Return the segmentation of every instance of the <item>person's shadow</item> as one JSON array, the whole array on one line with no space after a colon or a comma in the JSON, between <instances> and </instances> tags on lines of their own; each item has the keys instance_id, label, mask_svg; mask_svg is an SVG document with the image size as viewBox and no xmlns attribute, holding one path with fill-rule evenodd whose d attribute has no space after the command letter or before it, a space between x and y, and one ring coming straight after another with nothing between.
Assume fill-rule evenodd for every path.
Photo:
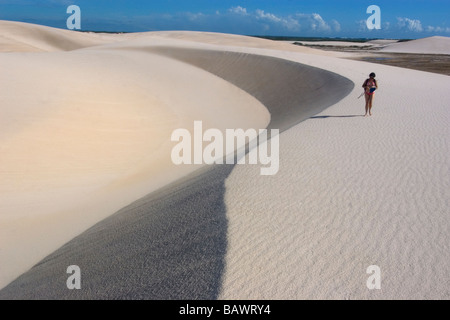
<instances>
[{"instance_id":1,"label":"person's shadow","mask_svg":"<svg viewBox=\"0 0 450 320\"><path fill-rule=\"evenodd\" d=\"M360 117L364 117L364 115L348 115L336 116L328 115L324 115L322 116L314 116L309 118L312 119L318 119L335 118L345 118Z\"/></svg>"}]
</instances>

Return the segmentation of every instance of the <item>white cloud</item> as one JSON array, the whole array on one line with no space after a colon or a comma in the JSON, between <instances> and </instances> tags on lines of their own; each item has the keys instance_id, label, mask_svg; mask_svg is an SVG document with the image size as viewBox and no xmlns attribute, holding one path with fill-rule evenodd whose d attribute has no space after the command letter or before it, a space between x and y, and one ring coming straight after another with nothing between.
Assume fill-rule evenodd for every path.
<instances>
[{"instance_id":1,"label":"white cloud","mask_svg":"<svg viewBox=\"0 0 450 320\"><path fill-rule=\"evenodd\" d=\"M233 7L228 10L231 14L232 13L240 15L248 15L247 10L247 9L240 6L236 6L238 7Z\"/></svg>"},{"instance_id":2,"label":"white cloud","mask_svg":"<svg viewBox=\"0 0 450 320\"><path fill-rule=\"evenodd\" d=\"M229 8L227 11L228 18L232 18L235 22L242 21L242 19L245 15L245 23L254 23L264 30L266 31L271 30L286 30L292 32L298 32L301 30L307 32L320 33L333 31L338 32L341 30L341 24L336 20L331 20L330 22L326 22L319 13L311 13L309 14L299 13L291 15L278 15L271 12L267 12L261 9L257 9L254 11L248 11L246 8L239 6ZM222 17L227 16L222 14Z\"/></svg>"},{"instance_id":3,"label":"white cloud","mask_svg":"<svg viewBox=\"0 0 450 320\"><path fill-rule=\"evenodd\" d=\"M299 31L301 29L301 25L300 25L299 21L296 20L290 17L289 17L283 22L285 27L289 30L294 31Z\"/></svg>"},{"instance_id":4,"label":"white cloud","mask_svg":"<svg viewBox=\"0 0 450 320\"><path fill-rule=\"evenodd\" d=\"M205 17L206 16L202 13L193 13L187 12L189 13L186 13L187 18L191 21L194 21Z\"/></svg>"},{"instance_id":5,"label":"white cloud","mask_svg":"<svg viewBox=\"0 0 450 320\"><path fill-rule=\"evenodd\" d=\"M311 30L316 31L324 32L325 31L330 31L331 29L330 25L324 21L320 14L315 13L309 14L300 13L296 14L296 16L302 23L304 22ZM340 25L338 22L338 27L340 30Z\"/></svg>"},{"instance_id":6,"label":"white cloud","mask_svg":"<svg viewBox=\"0 0 450 320\"><path fill-rule=\"evenodd\" d=\"M427 26L426 31L430 32L443 33L443 32L450 33L450 28L448 27L444 28L444 27Z\"/></svg>"},{"instance_id":7,"label":"white cloud","mask_svg":"<svg viewBox=\"0 0 450 320\"><path fill-rule=\"evenodd\" d=\"M367 21L365 20L358 20L360 21L356 21L356 23L358 26L358 31L360 32L368 30L367 27Z\"/></svg>"},{"instance_id":8,"label":"white cloud","mask_svg":"<svg viewBox=\"0 0 450 320\"><path fill-rule=\"evenodd\" d=\"M281 22L282 20L282 19L273 14L269 13L266 13L262 10L258 9L256 11L256 16L261 19L266 19L273 22Z\"/></svg>"},{"instance_id":9,"label":"white cloud","mask_svg":"<svg viewBox=\"0 0 450 320\"><path fill-rule=\"evenodd\" d=\"M300 26L299 22L295 19L289 16L287 17L279 17L274 14L264 12L263 10L257 9L255 12L256 18L260 20L264 20L269 21L277 25L279 25L291 31L296 31L300 30Z\"/></svg>"},{"instance_id":10,"label":"white cloud","mask_svg":"<svg viewBox=\"0 0 450 320\"><path fill-rule=\"evenodd\" d=\"M428 26L427 27L426 31L431 32L440 32L442 31L440 27Z\"/></svg>"},{"instance_id":11,"label":"white cloud","mask_svg":"<svg viewBox=\"0 0 450 320\"><path fill-rule=\"evenodd\" d=\"M398 26L403 29L405 28L409 30L409 31L418 32L422 32L423 30L422 24L420 20L418 20L406 18L399 17L398 19L397 17L398 22Z\"/></svg>"},{"instance_id":12,"label":"white cloud","mask_svg":"<svg viewBox=\"0 0 450 320\"><path fill-rule=\"evenodd\" d=\"M313 13L312 16L314 22L312 23L313 30L325 31L329 31L331 29L330 27L323 19L319 14L315 13Z\"/></svg>"},{"instance_id":13,"label":"white cloud","mask_svg":"<svg viewBox=\"0 0 450 320\"><path fill-rule=\"evenodd\" d=\"M341 27L340 23L336 20L332 19L334 20L331 20L331 24L333 28L336 32L340 32L341 31Z\"/></svg>"}]
</instances>

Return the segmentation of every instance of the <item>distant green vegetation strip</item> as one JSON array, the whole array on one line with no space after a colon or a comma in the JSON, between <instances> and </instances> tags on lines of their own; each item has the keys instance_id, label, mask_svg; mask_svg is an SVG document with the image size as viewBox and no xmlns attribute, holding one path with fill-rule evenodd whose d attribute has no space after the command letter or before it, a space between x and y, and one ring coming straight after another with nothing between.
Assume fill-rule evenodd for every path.
<instances>
[{"instance_id":1,"label":"distant green vegetation strip","mask_svg":"<svg viewBox=\"0 0 450 320\"><path fill-rule=\"evenodd\" d=\"M278 41L308 41L312 42L323 41L342 41L347 42L364 43L368 41L376 40L380 40L380 38L340 38L318 37L300 37L278 36L253 36L253 37L266 39ZM401 39L403 40L399 40L399 42L409 41L412 39Z\"/></svg>"}]
</instances>

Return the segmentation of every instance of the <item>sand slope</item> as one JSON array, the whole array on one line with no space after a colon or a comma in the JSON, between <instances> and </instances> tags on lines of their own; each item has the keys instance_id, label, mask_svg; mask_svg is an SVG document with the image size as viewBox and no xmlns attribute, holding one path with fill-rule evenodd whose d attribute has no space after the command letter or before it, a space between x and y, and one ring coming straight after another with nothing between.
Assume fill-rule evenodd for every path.
<instances>
[{"instance_id":1,"label":"sand slope","mask_svg":"<svg viewBox=\"0 0 450 320\"><path fill-rule=\"evenodd\" d=\"M106 35L98 35L64 30L43 26L19 22L9 21L0 21L0 52L35 52L66 51L102 44L108 42Z\"/></svg>"},{"instance_id":2,"label":"sand slope","mask_svg":"<svg viewBox=\"0 0 450 320\"><path fill-rule=\"evenodd\" d=\"M270 120L270 115L260 102L240 89L219 78L192 66L154 54L130 50L90 51L39 53L3 53L0 62L3 76L0 80L0 123L1 127L0 190L0 221L2 250L0 251L1 281L3 285L91 225L151 191L195 170L198 166L174 166L170 158L171 151L170 134L177 128L192 129L194 120L203 119L204 126L222 129L229 127L265 127ZM59 43L58 38L52 39L48 46ZM40 27L30 30L39 33Z\"/></svg>"}]
</instances>

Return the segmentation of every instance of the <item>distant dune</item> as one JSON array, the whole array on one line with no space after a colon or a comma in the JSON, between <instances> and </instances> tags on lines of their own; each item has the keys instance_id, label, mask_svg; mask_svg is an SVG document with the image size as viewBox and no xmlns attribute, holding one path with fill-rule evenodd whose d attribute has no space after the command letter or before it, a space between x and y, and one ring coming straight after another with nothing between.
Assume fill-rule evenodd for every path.
<instances>
[{"instance_id":1,"label":"distant dune","mask_svg":"<svg viewBox=\"0 0 450 320\"><path fill-rule=\"evenodd\" d=\"M403 42L395 43L387 45L386 47L379 51L386 52L412 53L423 54L446 54L450 55L450 37L436 36L432 37Z\"/></svg>"}]
</instances>

